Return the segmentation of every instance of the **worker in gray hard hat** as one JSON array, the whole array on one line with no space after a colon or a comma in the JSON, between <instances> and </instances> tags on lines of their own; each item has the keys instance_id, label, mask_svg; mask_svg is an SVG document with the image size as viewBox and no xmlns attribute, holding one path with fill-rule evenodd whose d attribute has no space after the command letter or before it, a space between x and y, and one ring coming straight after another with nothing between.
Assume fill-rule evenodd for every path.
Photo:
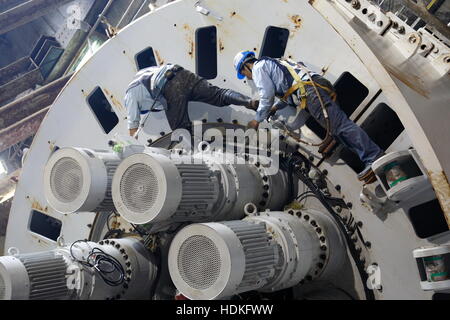
<instances>
[{"instance_id":1,"label":"worker in gray hard hat","mask_svg":"<svg viewBox=\"0 0 450 320\"><path fill-rule=\"evenodd\" d=\"M257 59L253 51L242 51L237 54L234 60L234 65L239 79L247 78L253 81L258 90L260 98L259 106L256 110L255 119L249 122L248 126L257 130L260 122L266 120L270 115L287 106L300 108L303 113L307 112L315 118L328 132L330 137L334 137L358 155L365 166L364 170L358 174L358 179L370 183L375 181L375 177L371 169L371 164L383 154L383 150L371 140L365 131L348 118L335 101L336 95L333 87L330 82L318 74L308 70L304 64L286 60L264 57ZM275 97L279 98L274 105Z\"/></svg>"},{"instance_id":2,"label":"worker in gray hard hat","mask_svg":"<svg viewBox=\"0 0 450 320\"><path fill-rule=\"evenodd\" d=\"M158 112L165 111L169 124L173 130L178 128L191 129L191 121L188 114L188 101L197 101L207 103L218 107L227 106L231 104L244 106L248 108L257 106L258 102L251 99L251 98L229 89L225 89L214 86L204 79L178 65L166 64L161 66L145 68L137 73L134 79L129 85L126 91L125 99L125 106L127 110L128 127L130 135L134 136L138 130L140 125L144 127L145 119L141 124L141 115L146 115L145 120L153 112Z\"/></svg>"}]
</instances>

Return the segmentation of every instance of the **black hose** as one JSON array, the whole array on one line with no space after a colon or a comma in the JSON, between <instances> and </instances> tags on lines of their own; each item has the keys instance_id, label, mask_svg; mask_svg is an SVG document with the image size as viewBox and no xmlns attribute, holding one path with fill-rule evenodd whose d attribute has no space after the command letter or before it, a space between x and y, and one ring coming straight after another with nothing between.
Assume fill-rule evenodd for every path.
<instances>
[{"instance_id":1,"label":"black hose","mask_svg":"<svg viewBox=\"0 0 450 320\"><path fill-rule=\"evenodd\" d=\"M293 171L296 176L314 193L316 197L328 211L336 222L340 230L344 236L346 240L348 246L352 257L356 265L362 281L367 301L368 300L375 300L375 296L373 291L367 288L366 282L367 284L368 275L365 269L364 263L359 260L359 255L357 252L353 242L351 239L350 232L347 227L342 221L340 217L334 210L327 201L326 197L322 193L308 176L304 174L299 170L295 169L294 156L288 161L293 167ZM308 163L306 159L302 155L298 154L301 157L300 162Z\"/></svg>"}]
</instances>

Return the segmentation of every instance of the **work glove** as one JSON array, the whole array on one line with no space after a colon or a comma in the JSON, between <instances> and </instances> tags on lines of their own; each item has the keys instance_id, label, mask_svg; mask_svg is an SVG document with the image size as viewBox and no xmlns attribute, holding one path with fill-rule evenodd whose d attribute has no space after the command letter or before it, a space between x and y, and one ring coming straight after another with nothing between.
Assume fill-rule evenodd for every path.
<instances>
[{"instance_id":1,"label":"work glove","mask_svg":"<svg viewBox=\"0 0 450 320\"><path fill-rule=\"evenodd\" d=\"M250 104L246 106L246 108L252 110L256 111L258 109L259 105L259 100L253 100L253 98L250 102Z\"/></svg>"}]
</instances>

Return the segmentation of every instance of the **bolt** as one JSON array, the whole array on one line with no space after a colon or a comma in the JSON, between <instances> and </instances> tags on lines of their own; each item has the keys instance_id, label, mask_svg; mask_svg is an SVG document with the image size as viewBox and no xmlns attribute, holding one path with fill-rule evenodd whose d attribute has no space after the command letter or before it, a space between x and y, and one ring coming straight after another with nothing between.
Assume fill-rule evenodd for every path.
<instances>
[{"instance_id":1,"label":"bolt","mask_svg":"<svg viewBox=\"0 0 450 320\"><path fill-rule=\"evenodd\" d=\"M341 206L337 206L336 209L337 212L340 213L342 212L342 207Z\"/></svg>"},{"instance_id":2,"label":"bolt","mask_svg":"<svg viewBox=\"0 0 450 320\"><path fill-rule=\"evenodd\" d=\"M328 172L325 168L322 172L324 176L325 174L325 177L328 173Z\"/></svg>"},{"instance_id":3,"label":"bolt","mask_svg":"<svg viewBox=\"0 0 450 320\"><path fill-rule=\"evenodd\" d=\"M324 265L322 264L324 263L317 263L317 267L321 269L321 267L322 269Z\"/></svg>"},{"instance_id":4,"label":"bolt","mask_svg":"<svg viewBox=\"0 0 450 320\"><path fill-rule=\"evenodd\" d=\"M370 241L366 241L365 244L365 245L367 248L371 248L371 242Z\"/></svg>"},{"instance_id":5,"label":"bolt","mask_svg":"<svg viewBox=\"0 0 450 320\"><path fill-rule=\"evenodd\" d=\"M326 238L323 236L322 236L318 239L322 242L325 242Z\"/></svg>"},{"instance_id":6,"label":"bolt","mask_svg":"<svg viewBox=\"0 0 450 320\"><path fill-rule=\"evenodd\" d=\"M304 215L304 218L307 222L309 219L309 215Z\"/></svg>"},{"instance_id":7,"label":"bolt","mask_svg":"<svg viewBox=\"0 0 450 320\"><path fill-rule=\"evenodd\" d=\"M384 26L383 25L383 23L381 20L377 22L377 26L380 27Z\"/></svg>"},{"instance_id":8,"label":"bolt","mask_svg":"<svg viewBox=\"0 0 450 320\"><path fill-rule=\"evenodd\" d=\"M316 227L317 225L316 221L315 220L311 220L311 222L310 222L312 226Z\"/></svg>"},{"instance_id":9,"label":"bolt","mask_svg":"<svg viewBox=\"0 0 450 320\"><path fill-rule=\"evenodd\" d=\"M302 214L299 210L296 214L298 218L301 218Z\"/></svg>"},{"instance_id":10,"label":"bolt","mask_svg":"<svg viewBox=\"0 0 450 320\"><path fill-rule=\"evenodd\" d=\"M405 27L404 26L400 26L398 30L398 31L400 34L404 34L405 32Z\"/></svg>"},{"instance_id":11,"label":"bolt","mask_svg":"<svg viewBox=\"0 0 450 320\"><path fill-rule=\"evenodd\" d=\"M355 249L357 253L361 253L362 249L360 247L356 246Z\"/></svg>"},{"instance_id":12,"label":"bolt","mask_svg":"<svg viewBox=\"0 0 450 320\"><path fill-rule=\"evenodd\" d=\"M408 40L409 40L410 43L413 44L417 41L416 37L413 35L411 35Z\"/></svg>"},{"instance_id":13,"label":"bolt","mask_svg":"<svg viewBox=\"0 0 450 320\"><path fill-rule=\"evenodd\" d=\"M163 136L165 135L165 132L160 132L160 135Z\"/></svg>"},{"instance_id":14,"label":"bolt","mask_svg":"<svg viewBox=\"0 0 450 320\"><path fill-rule=\"evenodd\" d=\"M353 203L349 202L345 205L347 205L347 207L351 209L352 208L352 204Z\"/></svg>"},{"instance_id":15,"label":"bolt","mask_svg":"<svg viewBox=\"0 0 450 320\"><path fill-rule=\"evenodd\" d=\"M341 186L340 185L336 185L335 188L338 192L339 191L341 190Z\"/></svg>"},{"instance_id":16,"label":"bolt","mask_svg":"<svg viewBox=\"0 0 450 320\"><path fill-rule=\"evenodd\" d=\"M316 228L316 232L320 234L322 232L321 228Z\"/></svg>"},{"instance_id":17,"label":"bolt","mask_svg":"<svg viewBox=\"0 0 450 320\"><path fill-rule=\"evenodd\" d=\"M397 29L399 26L397 22L393 22L392 27L393 29Z\"/></svg>"},{"instance_id":18,"label":"bolt","mask_svg":"<svg viewBox=\"0 0 450 320\"><path fill-rule=\"evenodd\" d=\"M360 2L357 0L352 0L351 3L352 7L357 10L361 7Z\"/></svg>"},{"instance_id":19,"label":"bolt","mask_svg":"<svg viewBox=\"0 0 450 320\"><path fill-rule=\"evenodd\" d=\"M292 215L294 214L294 211L293 210L289 210L288 213Z\"/></svg>"},{"instance_id":20,"label":"bolt","mask_svg":"<svg viewBox=\"0 0 450 320\"><path fill-rule=\"evenodd\" d=\"M369 22L370 20L373 24L374 23L376 19L376 15L373 13L369 14L368 16Z\"/></svg>"},{"instance_id":21,"label":"bolt","mask_svg":"<svg viewBox=\"0 0 450 320\"><path fill-rule=\"evenodd\" d=\"M323 245L319 248L323 251L326 251L327 250L327 246Z\"/></svg>"},{"instance_id":22,"label":"bolt","mask_svg":"<svg viewBox=\"0 0 450 320\"><path fill-rule=\"evenodd\" d=\"M320 254L320 259L325 260L326 259L326 255L322 254L321 256Z\"/></svg>"},{"instance_id":23,"label":"bolt","mask_svg":"<svg viewBox=\"0 0 450 320\"><path fill-rule=\"evenodd\" d=\"M268 190L269 189L269 185L264 185L263 188L264 190Z\"/></svg>"},{"instance_id":24,"label":"bolt","mask_svg":"<svg viewBox=\"0 0 450 320\"><path fill-rule=\"evenodd\" d=\"M363 226L363 222L362 221L358 221L357 224L357 226L361 228Z\"/></svg>"},{"instance_id":25,"label":"bolt","mask_svg":"<svg viewBox=\"0 0 450 320\"><path fill-rule=\"evenodd\" d=\"M314 161L314 157L313 156L310 156L308 157L309 161L312 161L310 162Z\"/></svg>"}]
</instances>

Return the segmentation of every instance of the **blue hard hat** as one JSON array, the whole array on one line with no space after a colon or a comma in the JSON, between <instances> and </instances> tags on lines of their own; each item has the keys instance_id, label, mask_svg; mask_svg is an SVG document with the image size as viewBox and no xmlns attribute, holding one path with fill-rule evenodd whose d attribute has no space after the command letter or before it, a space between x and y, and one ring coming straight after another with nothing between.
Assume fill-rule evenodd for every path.
<instances>
[{"instance_id":1,"label":"blue hard hat","mask_svg":"<svg viewBox=\"0 0 450 320\"><path fill-rule=\"evenodd\" d=\"M255 52L251 51L241 51L235 56L234 61L234 66L237 72L237 77L238 79L242 79L246 77L240 72L243 64L247 61L252 58L255 58Z\"/></svg>"}]
</instances>

